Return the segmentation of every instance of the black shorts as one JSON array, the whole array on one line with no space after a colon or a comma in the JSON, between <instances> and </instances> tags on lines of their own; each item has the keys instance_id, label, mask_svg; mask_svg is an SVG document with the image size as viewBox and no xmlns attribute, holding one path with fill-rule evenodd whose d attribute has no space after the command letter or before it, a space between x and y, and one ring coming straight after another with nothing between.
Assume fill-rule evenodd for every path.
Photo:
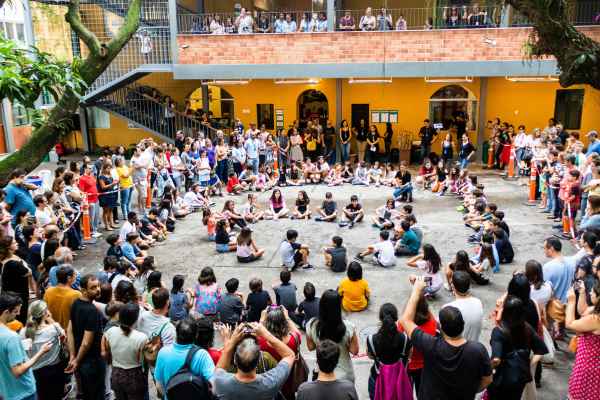
<instances>
[{"instance_id":1,"label":"black shorts","mask_svg":"<svg viewBox=\"0 0 600 400\"><path fill-rule=\"evenodd\" d=\"M253 254L251 255L246 257L242 257L238 256L237 259L239 263L249 263L254 261L258 259L259 258L254 255Z\"/></svg>"}]
</instances>

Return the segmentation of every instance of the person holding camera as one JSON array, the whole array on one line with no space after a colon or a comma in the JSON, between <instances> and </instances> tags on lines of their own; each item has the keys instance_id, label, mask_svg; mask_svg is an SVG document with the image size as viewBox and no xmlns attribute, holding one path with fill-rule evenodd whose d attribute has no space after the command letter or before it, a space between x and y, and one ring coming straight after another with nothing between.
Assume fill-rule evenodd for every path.
<instances>
[{"instance_id":1,"label":"person holding camera","mask_svg":"<svg viewBox=\"0 0 600 400\"><path fill-rule=\"evenodd\" d=\"M295 358L294 352L286 345L272 334L260 323L239 324L231 334L226 327L223 332L224 340L224 347L213 376L213 390L219 399L227 400L251 398L255 400L273 400L287 379ZM276 367L262 374L257 374L257 368L261 352L259 344L257 339L263 339L274 349L281 358ZM227 372L232 360L237 368L236 374Z\"/></svg>"}]
</instances>

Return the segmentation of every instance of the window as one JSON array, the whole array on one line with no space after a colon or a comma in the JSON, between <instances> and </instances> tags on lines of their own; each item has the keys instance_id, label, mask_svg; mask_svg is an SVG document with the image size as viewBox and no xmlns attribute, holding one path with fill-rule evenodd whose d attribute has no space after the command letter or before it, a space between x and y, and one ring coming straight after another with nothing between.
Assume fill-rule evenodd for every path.
<instances>
[{"instance_id":1,"label":"window","mask_svg":"<svg viewBox=\"0 0 600 400\"><path fill-rule=\"evenodd\" d=\"M110 117L108 112L96 107L87 108L88 112L88 118L89 128L100 129L110 129Z\"/></svg>"},{"instance_id":2,"label":"window","mask_svg":"<svg viewBox=\"0 0 600 400\"><path fill-rule=\"evenodd\" d=\"M23 23L7 22L2 22L1 25L2 31L4 35L7 39L23 43L25 43L25 36L24 25Z\"/></svg>"},{"instance_id":3,"label":"window","mask_svg":"<svg viewBox=\"0 0 600 400\"><path fill-rule=\"evenodd\" d=\"M12 110L13 126L19 126L28 125L30 122L29 115L27 109L19 103L15 102L12 106Z\"/></svg>"},{"instance_id":4,"label":"window","mask_svg":"<svg viewBox=\"0 0 600 400\"><path fill-rule=\"evenodd\" d=\"M584 89L562 89L556 91L555 109L554 118L563 125L564 129L580 129L584 96Z\"/></svg>"},{"instance_id":5,"label":"window","mask_svg":"<svg viewBox=\"0 0 600 400\"><path fill-rule=\"evenodd\" d=\"M259 127L265 125L266 129L270 130L274 129L274 104L257 104L257 126Z\"/></svg>"},{"instance_id":6,"label":"window","mask_svg":"<svg viewBox=\"0 0 600 400\"><path fill-rule=\"evenodd\" d=\"M44 89L41 94L40 99L41 99L42 107L47 108L52 107L56 104L53 97L50 93L50 92Z\"/></svg>"}]
</instances>

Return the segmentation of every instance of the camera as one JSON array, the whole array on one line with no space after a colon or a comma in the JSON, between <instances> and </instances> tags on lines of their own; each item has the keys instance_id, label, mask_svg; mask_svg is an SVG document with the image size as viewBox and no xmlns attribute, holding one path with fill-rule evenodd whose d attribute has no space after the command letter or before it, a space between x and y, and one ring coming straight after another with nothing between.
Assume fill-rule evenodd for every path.
<instances>
[{"instance_id":1,"label":"camera","mask_svg":"<svg viewBox=\"0 0 600 400\"><path fill-rule=\"evenodd\" d=\"M578 279L579 280L575 280L573 284L573 288L575 292L579 292L583 286L583 281Z\"/></svg>"},{"instance_id":2,"label":"camera","mask_svg":"<svg viewBox=\"0 0 600 400\"><path fill-rule=\"evenodd\" d=\"M242 331L245 336L253 336L254 332L254 330L251 325L247 324L244 324L243 329Z\"/></svg>"}]
</instances>

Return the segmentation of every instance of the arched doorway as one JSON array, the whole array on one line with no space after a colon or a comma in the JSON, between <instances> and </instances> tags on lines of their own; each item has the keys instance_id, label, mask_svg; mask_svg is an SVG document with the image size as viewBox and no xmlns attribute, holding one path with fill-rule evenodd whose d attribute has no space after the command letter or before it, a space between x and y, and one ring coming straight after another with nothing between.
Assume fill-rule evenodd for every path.
<instances>
[{"instance_id":1,"label":"arched doorway","mask_svg":"<svg viewBox=\"0 0 600 400\"><path fill-rule=\"evenodd\" d=\"M477 100L473 94L461 86L457 85L448 85L439 89L433 94L429 100L429 119L435 124L443 124L443 129L446 130L453 126L459 125L463 125L466 130L475 130L477 117Z\"/></svg>"},{"instance_id":2,"label":"arched doorway","mask_svg":"<svg viewBox=\"0 0 600 400\"><path fill-rule=\"evenodd\" d=\"M306 122L310 119L319 118L321 125L325 126L328 116L328 101L325 95L321 91L312 89L302 92L298 98L298 119L301 128L306 127Z\"/></svg>"},{"instance_id":3,"label":"arched doorway","mask_svg":"<svg viewBox=\"0 0 600 400\"><path fill-rule=\"evenodd\" d=\"M208 85L208 111L215 128L231 128L234 118L234 101L233 96L224 89L218 86ZM192 110L202 110L204 106L202 95L202 87L199 87L190 94L189 98Z\"/></svg>"}]
</instances>

